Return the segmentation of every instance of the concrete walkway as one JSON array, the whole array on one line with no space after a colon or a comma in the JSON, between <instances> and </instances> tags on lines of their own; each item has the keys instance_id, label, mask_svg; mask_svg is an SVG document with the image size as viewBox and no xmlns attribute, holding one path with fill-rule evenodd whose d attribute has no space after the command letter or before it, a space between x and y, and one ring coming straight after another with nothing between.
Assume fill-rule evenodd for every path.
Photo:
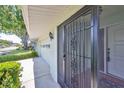
<instances>
[{"instance_id":1,"label":"concrete walkway","mask_svg":"<svg viewBox=\"0 0 124 93\"><path fill-rule=\"evenodd\" d=\"M28 59L19 61L19 64L20 62L23 68L21 82L22 80L22 85L26 87L24 88L60 88L59 84L54 81L50 73L50 69L48 64L45 62L44 61L42 58L36 58L32 59Z\"/></svg>"}]
</instances>

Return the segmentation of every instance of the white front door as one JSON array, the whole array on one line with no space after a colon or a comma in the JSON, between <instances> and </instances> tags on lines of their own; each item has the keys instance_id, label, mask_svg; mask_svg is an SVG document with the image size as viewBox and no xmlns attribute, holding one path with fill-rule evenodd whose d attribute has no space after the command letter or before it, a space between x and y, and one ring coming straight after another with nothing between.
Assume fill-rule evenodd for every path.
<instances>
[{"instance_id":1,"label":"white front door","mask_svg":"<svg viewBox=\"0 0 124 93\"><path fill-rule=\"evenodd\" d=\"M115 25L108 28L108 46L107 50L109 58L108 56L108 63L107 61L108 65L108 73L109 73L116 76L123 78L124 78L124 24L118 24L120 25Z\"/></svg>"}]
</instances>

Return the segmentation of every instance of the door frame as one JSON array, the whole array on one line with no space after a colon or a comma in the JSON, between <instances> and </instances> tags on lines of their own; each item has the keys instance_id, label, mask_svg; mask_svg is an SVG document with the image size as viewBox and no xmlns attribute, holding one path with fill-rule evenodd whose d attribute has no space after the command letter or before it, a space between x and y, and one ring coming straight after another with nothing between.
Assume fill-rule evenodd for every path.
<instances>
[{"instance_id":1,"label":"door frame","mask_svg":"<svg viewBox=\"0 0 124 93\"><path fill-rule=\"evenodd\" d=\"M69 23L82 15L90 11L92 16L91 24L93 27L91 29L91 87L96 88L98 85L98 78L99 64L98 64L100 60L99 55L100 53L98 40L99 40L98 34L99 28L99 11L100 7L98 6L92 6L86 5L73 15L69 18L66 20L61 24L57 27L57 32L58 30L57 34L58 32L59 34L59 27L62 25L65 25ZM58 44L59 40L59 35L58 33L57 38L57 79L59 76L58 77L59 73L59 50L58 52L59 48L59 44L58 46L59 42ZM62 87L67 87L65 83L64 85L58 78L58 81Z\"/></svg>"}]
</instances>

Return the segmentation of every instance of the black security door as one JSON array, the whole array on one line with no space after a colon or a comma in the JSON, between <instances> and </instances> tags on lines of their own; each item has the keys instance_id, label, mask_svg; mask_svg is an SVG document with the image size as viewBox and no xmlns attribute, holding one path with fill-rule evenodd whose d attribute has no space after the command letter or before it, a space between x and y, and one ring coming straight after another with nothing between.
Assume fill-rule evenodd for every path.
<instances>
[{"instance_id":1,"label":"black security door","mask_svg":"<svg viewBox=\"0 0 124 93\"><path fill-rule=\"evenodd\" d=\"M97 6L86 6L80 10L75 14L58 27L58 81L62 87L78 88L83 87L96 87L97 84L96 79L97 63L97 59L95 59L96 56L97 50L95 54L94 52L96 48L97 43L98 42L94 40L97 40L97 36L98 20L96 20L97 16ZM94 45L95 43L96 45ZM95 60L95 63L94 61Z\"/></svg>"}]
</instances>

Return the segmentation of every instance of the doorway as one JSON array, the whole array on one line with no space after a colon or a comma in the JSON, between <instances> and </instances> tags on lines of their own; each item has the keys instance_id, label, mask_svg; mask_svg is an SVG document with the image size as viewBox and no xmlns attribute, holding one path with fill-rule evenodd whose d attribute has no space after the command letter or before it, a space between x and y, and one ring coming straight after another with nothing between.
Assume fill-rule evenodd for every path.
<instances>
[{"instance_id":1,"label":"doorway","mask_svg":"<svg viewBox=\"0 0 124 93\"><path fill-rule=\"evenodd\" d=\"M124 17L123 19L124 13L122 11L124 8L124 6L102 6L102 12L100 16L100 28L103 28L102 33L102 42L101 42L104 47L100 50L103 56L101 56L100 67L101 69L98 71L99 75L99 86L97 87L113 88L124 87ZM104 49L103 53L102 50L102 49Z\"/></svg>"},{"instance_id":2,"label":"doorway","mask_svg":"<svg viewBox=\"0 0 124 93\"><path fill-rule=\"evenodd\" d=\"M97 49L96 45L98 44L97 40L98 24L98 19L97 21L98 15L98 6L86 6L80 10L69 18L69 19L64 22L59 26L58 27L58 80L59 84L63 87L76 88L86 88L95 87L96 83L97 67L97 58L96 60L97 54Z\"/></svg>"}]
</instances>

